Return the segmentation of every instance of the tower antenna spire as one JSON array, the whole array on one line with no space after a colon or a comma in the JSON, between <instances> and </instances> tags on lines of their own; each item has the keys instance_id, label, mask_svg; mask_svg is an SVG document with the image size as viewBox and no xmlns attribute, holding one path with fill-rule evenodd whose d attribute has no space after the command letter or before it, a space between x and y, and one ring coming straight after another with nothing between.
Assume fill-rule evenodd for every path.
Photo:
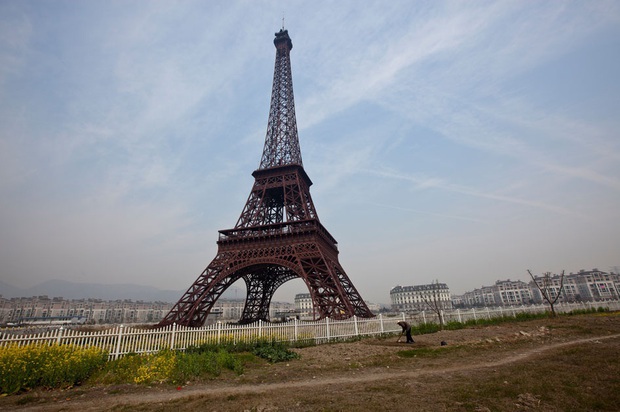
<instances>
[{"instance_id":1,"label":"tower antenna spire","mask_svg":"<svg viewBox=\"0 0 620 412\"><path fill-rule=\"evenodd\" d=\"M284 22L285 16L284 18L284 14L283 12L282 23L282 30L284 30L285 25L284 27Z\"/></svg>"}]
</instances>

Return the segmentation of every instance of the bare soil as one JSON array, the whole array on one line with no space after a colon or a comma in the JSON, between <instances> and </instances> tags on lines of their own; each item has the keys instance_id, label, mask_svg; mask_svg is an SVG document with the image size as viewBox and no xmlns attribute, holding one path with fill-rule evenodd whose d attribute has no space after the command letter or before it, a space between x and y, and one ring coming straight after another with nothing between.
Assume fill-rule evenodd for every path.
<instances>
[{"instance_id":1,"label":"bare soil","mask_svg":"<svg viewBox=\"0 0 620 412\"><path fill-rule=\"evenodd\" d=\"M301 359L275 365L260 361L247 364L243 376L228 373L209 381L189 382L184 386L158 385L148 387L135 385L83 386L61 391L36 391L0 399L0 410L47 411L262 411L411 411L497 411L532 410L549 411L620 410L620 313L608 313L519 322L415 336L415 344L397 343L397 336L364 339L356 342L336 343L298 349Z\"/></svg>"}]
</instances>

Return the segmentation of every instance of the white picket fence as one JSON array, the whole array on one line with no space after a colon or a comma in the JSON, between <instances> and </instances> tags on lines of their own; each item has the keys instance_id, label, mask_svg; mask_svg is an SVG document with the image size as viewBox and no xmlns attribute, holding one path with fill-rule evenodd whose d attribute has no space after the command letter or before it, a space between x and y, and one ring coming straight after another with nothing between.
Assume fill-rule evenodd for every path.
<instances>
[{"instance_id":1,"label":"white picket fence","mask_svg":"<svg viewBox=\"0 0 620 412\"><path fill-rule=\"evenodd\" d=\"M132 353L151 353L165 349L184 350L191 346L206 344L237 343L263 339L271 341L286 342L311 341L317 344L356 337L396 333L402 331L397 321L406 320L414 325L431 322L437 324L437 314L429 312L421 312L415 315L384 316L381 314L371 319L353 317L346 320L335 320L327 319L309 322L295 320L284 323L271 323L259 321L252 324L245 325L218 323L207 326L195 328L180 326L175 324L159 329L119 326L105 330L93 331L76 330L65 328L51 329L36 333L30 333L25 329L6 329L0 332L0 346L55 343L99 347L108 353L111 360ZM509 316L515 316L520 313L543 313L548 307L544 305L533 305L517 307L477 308L472 309L447 311L443 313L445 322L465 322L469 320L486 319ZM611 310L620 310L620 301L608 301L565 304L556 305L556 312L568 312L580 309L595 309L601 307Z\"/></svg>"},{"instance_id":2,"label":"white picket fence","mask_svg":"<svg viewBox=\"0 0 620 412\"><path fill-rule=\"evenodd\" d=\"M0 336L0 347L13 344L22 345L38 343L52 343L99 347L106 351L111 360L130 353L150 353L165 349L184 350L189 347L204 344L213 344L247 342L262 340L285 342L308 341L319 343L358 336L396 332L401 328L396 324L402 317L388 318L380 315L371 319L354 317L346 320L338 320L324 319L319 321L307 322L295 320L285 323L272 323L260 321L245 325L218 323L212 325L195 328L173 324L166 327L155 329L151 328L129 327L122 325L105 330L93 331L76 330L62 327L32 334L24 333L28 330L5 330Z\"/></svg>"}]
</instances>

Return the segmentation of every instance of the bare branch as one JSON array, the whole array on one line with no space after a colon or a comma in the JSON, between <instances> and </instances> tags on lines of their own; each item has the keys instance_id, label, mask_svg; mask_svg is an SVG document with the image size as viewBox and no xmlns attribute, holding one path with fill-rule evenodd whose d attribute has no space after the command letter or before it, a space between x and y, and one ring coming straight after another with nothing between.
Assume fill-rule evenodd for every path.
<instances>
[{"instance_id":1,"label":"bare branch","mask_svg":"<svg viewBox=\"0 0 620 412\"><path fill-rule=\"evenodd\" d=\"M558 301L559 298L562 293L564 285L564 269L560 276L560 286L554 297L552 291L553 293L554 288L552 288L553 281L551 272L546 272L539 278L542 285L536 279L532 272L528 269L527 271L540 292L543 298L549 305L552 316L555 316L554 304Z\"/></svg>"}]
</instances>

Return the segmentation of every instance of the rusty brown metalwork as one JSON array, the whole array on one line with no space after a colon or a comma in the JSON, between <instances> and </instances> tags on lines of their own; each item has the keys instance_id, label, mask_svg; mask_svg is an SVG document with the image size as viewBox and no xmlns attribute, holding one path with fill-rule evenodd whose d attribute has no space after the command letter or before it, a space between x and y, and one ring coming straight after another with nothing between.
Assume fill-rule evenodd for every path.
<instances>
[{"instance_id":1,"label":"rusty brown metalwork","mask_svg":"<svg viewBox=\"0 0 620 412\"><path fill-rule=\"evenodd\" d=\"M213 306L225 290L239 279L243 279L247 289L246 300L240 323L248 323L259 320L269 321L269 306L274 293L283 284L292 279L301 278L307 286L313 301L316 319L328 317L336 319L373 316L338 261L337 242L320 222L309 191L312 182L303 169L295 116L290 58L292 42L286 30L280 30L275 36L276 57L270 111L264 149L259 168L252 174L255 180L248 199L234 228L219 231L218 254L159 324L163 326L174 323L189 326L202 326Z\"/></svg>"}]
</instances>

